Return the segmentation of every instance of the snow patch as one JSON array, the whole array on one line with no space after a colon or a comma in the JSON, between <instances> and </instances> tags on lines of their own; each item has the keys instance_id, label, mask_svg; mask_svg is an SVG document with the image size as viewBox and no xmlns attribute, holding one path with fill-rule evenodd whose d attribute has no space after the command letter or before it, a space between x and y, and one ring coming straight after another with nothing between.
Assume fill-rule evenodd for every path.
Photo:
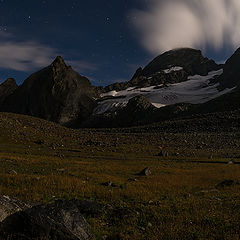
<instances>
[{"instance_id":1,"label":"snow patch","mask_svg":"<svg viewBox=\"0 0 240 240\"><path fill-rule=\"evenodd\" d=\"M104 97L109 97L107 96L111 97L112 96L113 97L117 95L117 91L113 90L115 91L111 91L100 95L102 96L99 97L103 98Z\"/></svg>"},{"instance_id":2,"label":"snow patch","mask_svg":"<svg viewBox=\"0 0 240 240\"><path fill-rule=\"evenodd\" d=\"M174 72L183 70L183 68L182 67L174 66L176 67L172 67L168 69L163 70L164 72L164 73L168 74Z\"/></svg>"},{"instance_id":3,"label":"snow patch","mask_svg":"<svg viewBox=\"0 0 240 240\"><path fill-rule=\"evenodd\" d=\"M128 89L121 91L112 91L101 96L111 96L116 98L105 100L99 103L99 105L95 108L94 113L97 114L101 114L115 108L120 107L125 107L130 99L136 96L140 95L144 95L155 107L160 108L165 106L174 104L179 103L189 103L194 104L203 103L227 93L233 90L235 88L219 91L218 88L219 84L211 84L210 80L212 80L216 76L220 76L223 72L222 68L221 70L209 72L208 76L203 76L197 75L193 76L189 76L187 81L179 83L173 84L169 84L165 87L160 88L156 88L156 86L152 86L144 88L137 88L132 87Z\"/></svg>"}]
</instances>

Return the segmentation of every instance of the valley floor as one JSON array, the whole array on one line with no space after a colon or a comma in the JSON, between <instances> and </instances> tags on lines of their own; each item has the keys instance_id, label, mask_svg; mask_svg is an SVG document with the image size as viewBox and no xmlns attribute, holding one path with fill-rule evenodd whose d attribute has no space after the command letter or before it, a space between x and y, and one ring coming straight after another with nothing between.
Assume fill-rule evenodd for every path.
<instances>
[{"instance_id":1,"label":"valley floor","mask_svg":"<svg viewBox=\"0 0 240 240\"><path fill-rule=\"evenodd\" d=\"M228 164L229 161L235 161L240 163L240 133L238 125L238 114L230 115L226 118L216 115L205 118L200 118L196 121L188 119L142 127L126 129L95 129L71 130L43 120L14 114L0 113L0 195L8 195L31 203L50 202L56 199L70 199L74 198L94 200L106 206L105 212L101 216L87 219L94 230L97 239L147 239L151 240L166 239L202 239L224 239L228 240L239 239L240 233L240 190L240 164ZM151 176L141 176L135 175L148 166L152 172ZM169 157L158 156L162 150L168 151ZM113 183L108 186L101 184L109 181ZM233 180L230 184L224 180Z\"/></svg>"}]
</instances>

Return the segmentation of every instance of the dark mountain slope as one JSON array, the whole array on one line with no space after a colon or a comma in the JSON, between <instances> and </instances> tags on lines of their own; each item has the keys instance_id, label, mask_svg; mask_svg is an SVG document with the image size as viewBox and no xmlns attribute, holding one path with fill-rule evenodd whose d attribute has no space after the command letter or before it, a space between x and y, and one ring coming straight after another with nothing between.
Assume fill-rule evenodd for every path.
<instances>
[{"instance_id":1,"label":"dark mountain slope","mask_svg":"<svg viewBox=\"0 0 240 240\"><path fill-rule=\"evenodd\" d=\"M11 78L8 79L1 84L0 85L0 106L4 101L5 99L15 91L18 87L18 85L16 83L15 79Z\"/></svg>"},{"instance_id":2,"label":"dark mountain slope","mask_svg":"<svg viewBox=\"0 0 240 240\"><path fill-rule=\"evenodd\" d=\"M236 86L240 86L240 48L235 51L235 52L226 62L223 69L223 72L222 77L221 75L219 79L220 83L220 88L222 89L227 88L231 88Z\"/></svg>"},{"instance_id":3,"label":"dark mountain slope","mask_svg":"<svg viewBox=\"0 0 240 240\"><path fill-rule=\"evenodd\" d=\"M64 61L61 57L57 57L51 65L33 74L27 79L24 82L15 92L8 97L6 99L2 105L1 110L3 111L24 114L38 117L65 125L70 126L77 126L79 122L80 122L87 118L91 113L96 104L94 99L97 94L96 88L92 86L86 77L81 76L70 67L66 65Z\"/></svg>"}]
</instances>

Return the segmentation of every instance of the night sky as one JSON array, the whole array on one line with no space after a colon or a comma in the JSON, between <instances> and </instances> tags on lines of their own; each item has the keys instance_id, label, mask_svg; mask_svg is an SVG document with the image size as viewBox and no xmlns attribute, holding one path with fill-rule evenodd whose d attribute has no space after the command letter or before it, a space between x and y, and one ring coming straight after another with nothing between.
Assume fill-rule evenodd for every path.
<instances>
[{"instance_id":1,"label":"night sky","mask_svg":"<svg viewBox=\"0 0 240 240\"><path fill-rule=\"evenodd\" d=\"M94 85L105 85L113 82L129 80L139 66L144 66L157 55L147 50L141 43L140 37L137 32L132 23L137 16L134 15L134 10L139 9L144 11L149 3L147 0L89 0L85 1L79 0L72 1L68 0L0 0L0 82L9 77L14 77L19 84L31 73L44 67L50 64L53 59L58 55L63 56L67 63L82 75L87 76ZM215 51L205 48L204 54L218 61L223 61L232 53L232 49L227 49Z\"/></svg>"}]
</instances>

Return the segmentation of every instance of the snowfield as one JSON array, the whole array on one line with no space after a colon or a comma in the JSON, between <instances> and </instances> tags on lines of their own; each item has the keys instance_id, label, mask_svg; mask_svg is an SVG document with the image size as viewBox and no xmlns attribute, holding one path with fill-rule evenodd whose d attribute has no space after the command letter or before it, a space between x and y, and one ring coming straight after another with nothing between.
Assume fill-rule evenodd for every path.
<instances>
[{"instance_id":1,"label":"snowfield","mask_svg":"<svg viewBox=\"0 0 240 240\"><path fill-rule=\"evenodd\" d=\"M222 68L221 70L209 72L208 76L203 76L197 75L193 76L189 76L187 81L179 83L173 84L169 84L165 86L160 85L143 88L136 88L132 87L122 91L112 91L101 95L101 97L114 97L117 99L110 99L99 102L99 105L94 109L94 114L102 114L112 109L126 106L129 100L130 99L140 94L145 96L154 106L158 108L178 103L190 103L194 104L203 103L227 93L233 90L235 88L220 91L216 88L220 85L218 84L210 84L210 80L217 76L221 75L223 72ZM173 67L173 68L165 70L168 73L172 71L177 71L181 70L180 67Z\"/></svg>"}]
</instances>

